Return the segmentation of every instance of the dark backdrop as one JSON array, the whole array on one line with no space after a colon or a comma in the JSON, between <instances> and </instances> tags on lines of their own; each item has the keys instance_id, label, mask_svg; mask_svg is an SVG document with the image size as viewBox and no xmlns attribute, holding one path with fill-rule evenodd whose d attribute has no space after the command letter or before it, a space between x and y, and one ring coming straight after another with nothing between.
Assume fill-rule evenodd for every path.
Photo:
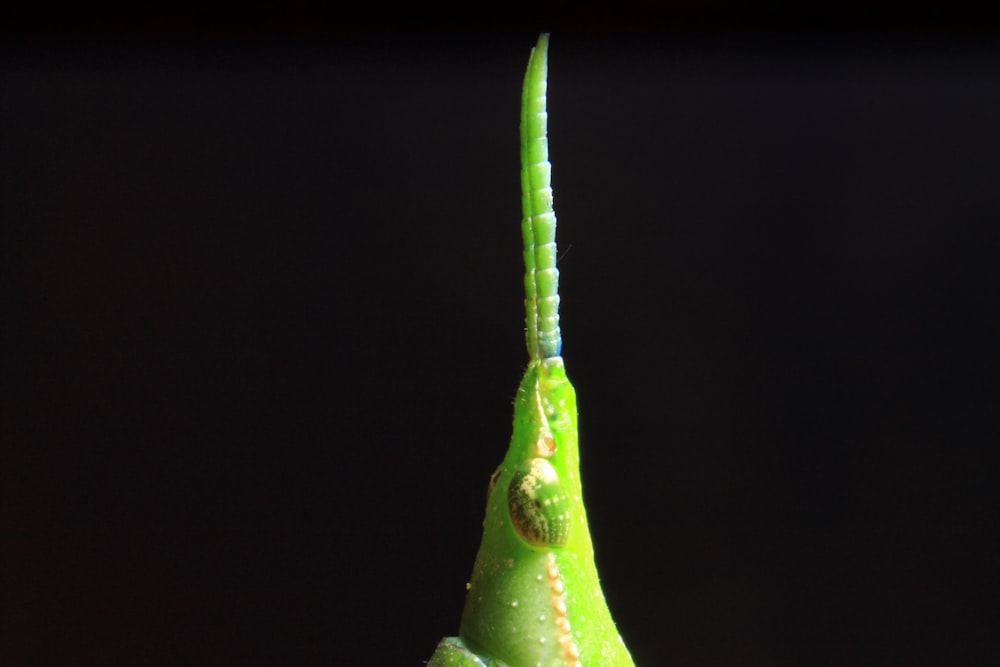
<instances>
[{"instance_id":1,"label":"dark backdrop","mask_svg":"<svg viewBox=\"0 0 1000 667\"><path fill-rule=\"evenodd\" d=\"M0 300L0 481L0 654L5 665L422 665L441 636L455 632L478 540L485 486L507 443L513 393L523 367L517 132L520 81L533 33L357 38L13 40L5 44L0 75ZM987 39L923 37L797 39L764 34L740 38L599 37L555 34L550 50L550 120L563 281L564 355L579 394L585 488L604 586L620 628L640 665L985 664L997 659L998 371L1000 226L1000 52Z\"/></svg>"}]
</instances>

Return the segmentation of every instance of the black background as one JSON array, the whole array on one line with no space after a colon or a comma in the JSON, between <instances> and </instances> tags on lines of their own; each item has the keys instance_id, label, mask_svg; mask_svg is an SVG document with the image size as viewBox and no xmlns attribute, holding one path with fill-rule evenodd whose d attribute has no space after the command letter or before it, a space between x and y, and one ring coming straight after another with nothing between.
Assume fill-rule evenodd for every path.
<instances>
[{"instance_id":1,"label":"black background","mask_svg":"<svg viewBox=\"0 0 1000 667\"><path fill-rule=\"evenodd\" d=\"M2 495L0 499L0 658L5 665L422 665L441 636L455 632L478 540L486 480L507 446L513 394L523 367L517 132L520 85L532 31L317 32L260 26L256 32L109 29L95 38L68 30L6 40L0 74ZM986 664L997 660L998 374L1000 215L1000 52L991 38L971 31L613 32L557 30L550 52L550 126L562 270L564 355L579 395L585 488L605 593L639 665Z\"/></svg>"}]
</instances>

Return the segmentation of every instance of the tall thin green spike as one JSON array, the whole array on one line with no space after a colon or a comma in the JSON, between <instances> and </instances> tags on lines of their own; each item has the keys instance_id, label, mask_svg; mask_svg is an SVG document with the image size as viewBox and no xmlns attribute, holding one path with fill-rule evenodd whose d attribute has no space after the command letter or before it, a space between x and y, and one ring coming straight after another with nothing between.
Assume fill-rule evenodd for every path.
<instances>
[{"instance_id":1,"label":"tall thin green spike","mask_svg":"<svg viewBox=\"0 0 1000 667\"><path fill-rule=\"evenodd\" d=\"M527 343L530 360L515 398L513 433L506 456L490 478L482 539L470 580L458 636L441 640L427 667L635 667L617 631L599 583L580 481L575 391L567 376L560 350L558 275L556 267L555 227L546 134L547 35L542 35L532 53L524 83L521 117L521 148Z\"/></svg>"},{"instance_id":2,"label":"tall thin green spike","mask_svg":"<svg viewBox=\"0 0 1000 667\"><path fill-rule=\"evenodd\" d=\"M523 88L520 132L521 136L522 232L524 247L525 277L526 338L530 360L558 357L561 352L561 339L558 310L559 306L557 257L555 238L556 221L551 185L551 167L548 156L546 96L548 34L543 34L532 52Z\"/></svg>"}]
</instances>

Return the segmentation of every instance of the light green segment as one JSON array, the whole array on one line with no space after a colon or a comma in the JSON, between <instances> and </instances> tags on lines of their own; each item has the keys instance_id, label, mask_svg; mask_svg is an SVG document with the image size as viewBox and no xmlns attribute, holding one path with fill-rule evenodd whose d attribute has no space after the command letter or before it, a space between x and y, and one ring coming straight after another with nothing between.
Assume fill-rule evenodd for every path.
<instances>
[{"instance_id":1,"label":"light green segment","mask_svg":"<svg viewBox=\"0 0 1000 667\"><path fill-rule=\"evenodd\" d=\"M547 35L542 36L532 54L525 81L522 111L522 182L523 186L527 339L530 361L516 396L512 439L507 454L490 481L483 535L470 582L458 637L444 638L429 662L429 667L635 667L616 629L599 584L580 483L576 398L559 353L558 302L555 232L545 134L545 94Z\"/></svg>"},{"instance_id":2,"label":"light green segment","mask_svg":"<svg viewBox=\"0 0 1000 667\"><path fill-rule=\"evenodd\" d=\"M524 247L525 277L526 335L529 358L534 359L560 356L561 341L558 310L559 304L557 259L555 237L556 224L551 185L551 166L548 158L547 115L546 107L548 35L542 35L530 58L522 92L521 131L522 233Z\"/></svg>"}]
</instances>

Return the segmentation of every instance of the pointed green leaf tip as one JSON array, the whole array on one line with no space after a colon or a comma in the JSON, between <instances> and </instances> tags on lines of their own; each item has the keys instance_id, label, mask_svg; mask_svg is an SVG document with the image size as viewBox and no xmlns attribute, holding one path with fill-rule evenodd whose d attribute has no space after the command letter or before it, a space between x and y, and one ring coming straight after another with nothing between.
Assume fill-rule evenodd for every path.
<instances>
[{"instance_id":1,"label":"pointed green leaf tip","mask_svg":"<svg viewBox=\"0 0 1000 667\"><path fill-rule=\"evenodd\" d=\"M522 225L525 271L526 342L530 359L537 360L558 357L561 353L561 336L559 322L558 270L556 266L557 253L555 240L556 218L554 211L551 183L551 167L548 156L546 96L548 34L542 34L531 54L523 88L520 133L521 137Z\"/></svg>"}]
</instances>

